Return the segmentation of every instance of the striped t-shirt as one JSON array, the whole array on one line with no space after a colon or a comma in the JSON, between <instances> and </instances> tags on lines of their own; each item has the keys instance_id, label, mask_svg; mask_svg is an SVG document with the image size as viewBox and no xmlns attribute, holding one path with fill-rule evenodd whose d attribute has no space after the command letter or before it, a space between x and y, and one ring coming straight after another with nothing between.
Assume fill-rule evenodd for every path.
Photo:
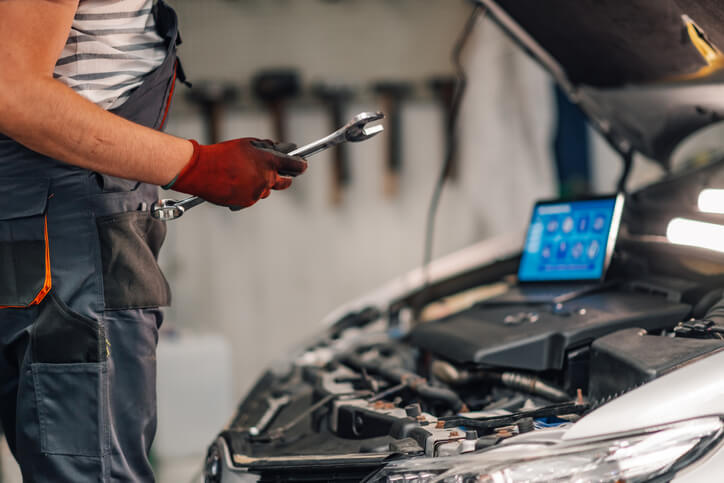
<instances>
[{"instance_id":1,"label":"striped t-shirt","mask_svg":"<svg viewBox=\"0 0 724 483\"><path fill-rule=\"evenodd\" d=\"M124 103L134 89L142 84L144 77L163 62L166 51L163 40L156 31L154 19L151 10L154 0L80 0L67 42L55 66L54 77L104 109L113 109Z\"/></svg>"}]
</instances>

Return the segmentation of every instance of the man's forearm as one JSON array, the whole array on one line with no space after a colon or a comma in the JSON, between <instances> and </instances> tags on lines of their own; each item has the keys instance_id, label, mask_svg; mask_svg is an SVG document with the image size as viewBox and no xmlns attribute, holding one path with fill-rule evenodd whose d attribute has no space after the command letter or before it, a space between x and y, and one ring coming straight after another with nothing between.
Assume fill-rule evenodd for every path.
<instances>
[{"instance_id":1,"label":"man's forearm","mask_svg":"<svg viewBox=\"0 0 724 483\"><path fill-rule=\"evenodd\" d=\"M193 146L189 141L171 136L155 130L138 125L106 111L87 100L57 80L45 77L14 78L0 85L0 131L32 150L67 163L111 175L161 185L168 183L182 169L193 153Z\"/></svg>"},{"instance_id":2,"label":"man's forearm","mask_svg":"<svg viewBox=\"0 0 724 483\"><path fill-rule=\"evenodd\" d=\"M32 150L67 163L115 176L162 185L176 179L174 188L221 205L233 207L250 206L273 190L287 189L292 183L290 176L301 174L307 166L304 160L275 151L270 144L250 137L207 146L203 146L135 124L102 109L53 78L54 69L66 43L78 8L79 0L0 0L0 131Z\"/></svg>"}]
</instances>

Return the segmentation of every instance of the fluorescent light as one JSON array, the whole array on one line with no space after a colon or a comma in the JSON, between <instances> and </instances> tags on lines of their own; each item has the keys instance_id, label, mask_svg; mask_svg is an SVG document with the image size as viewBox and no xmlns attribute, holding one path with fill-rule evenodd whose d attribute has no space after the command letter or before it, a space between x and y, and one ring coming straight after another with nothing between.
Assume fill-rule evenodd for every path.
<instances>
[{"instance_id":1,"label":"fluorescent light","mask_svg":"<svg viewBox=\"0 0 724 483\"><path fill-rule=\"evenodd\" d=\"M711 213L724 214L724 189L705 189L701 191L698 200L698 207L701 212Z\"/></svg>"},{"instance_id":2,"label":"fluorescent light","mask_svg":"<svg viewBox=\"0 0 724 483\"><path fill-rule=\"evenodd\" d=\"M724 226L716 224L687 219L681 218L675 218L669 222L667 229L667 240L672 243L703 248L720 252L724 252Z\"/></svg>"}]
</instances>

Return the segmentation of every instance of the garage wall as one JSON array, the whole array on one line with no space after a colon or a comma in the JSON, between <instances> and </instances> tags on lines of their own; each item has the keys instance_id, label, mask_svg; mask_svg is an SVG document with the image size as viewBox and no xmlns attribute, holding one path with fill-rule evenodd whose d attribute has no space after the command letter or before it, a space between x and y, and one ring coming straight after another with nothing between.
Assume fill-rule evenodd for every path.
<instances>
[{"instance_id":1,"label":"garage wall","mask_svg":"<svg viewBox=\"0 0 724 483\"><path fill-rule=\"evenodd\" d=\"M183 40L181 50L188 72L196 79L210 78L238 82L245 82L259 69L288 65L296 67L307 81L332 80L363 86L369 80L383 78L413 79L450 71L448 59L452 42L470 10L466 0L216 0L170 0L179 15Z\"/></svg>"}]
</instances>

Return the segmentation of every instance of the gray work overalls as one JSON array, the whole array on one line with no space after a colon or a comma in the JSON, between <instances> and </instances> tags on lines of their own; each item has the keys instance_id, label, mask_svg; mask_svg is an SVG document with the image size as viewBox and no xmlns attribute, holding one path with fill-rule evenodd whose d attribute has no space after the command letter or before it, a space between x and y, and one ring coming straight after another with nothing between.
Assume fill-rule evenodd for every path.
<instances>
[{"instance_id":1,"label":"gray work overalls","mask_svg":"<svg viewBox=\"0 0 724 483\"><path fill-rule=\"evenodd\" d=\"M156 429L156 342L163 315L158 307L170 303L169 287L155 260L165 236L165 224L148 216L148 206L159 197L156 186L120 179L64 164L31 151L0 134L0 307L0 355L0 418L11 449L19 463L26 482L154 481L148 454ZM164 121L176 76L183 80L176 57L178 34L176 14L161 0L153 7L157 30L167 43L167 56L162 65L147 76L143 84L114 112L129 120L158 129Z\"/></svg>"}]
</instances>

